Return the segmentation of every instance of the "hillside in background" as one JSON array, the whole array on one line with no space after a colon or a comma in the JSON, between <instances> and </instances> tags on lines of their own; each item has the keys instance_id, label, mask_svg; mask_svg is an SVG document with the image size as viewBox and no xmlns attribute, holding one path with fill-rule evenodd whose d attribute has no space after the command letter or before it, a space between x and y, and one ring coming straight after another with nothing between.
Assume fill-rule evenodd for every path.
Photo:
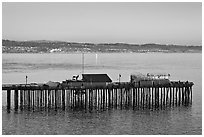
<instances>
[{"instance_id":1,"label":"hillside in background","mask_svg":"<svg viewBox=\"0 0 204 137\"><path fill-rule=\"evenodd\" d=\"M20 41L2 40L2 52L5 53L53 53L55 52L60 53L81 52L106 52L110 53L119 52L135 52L139 53L154 52L175 53L201 53L202 51L202 46L192 46L172 45L151 44L140 44L142 45L136 44L116 43L102 43L98 44L90 43L79 43L73 42L53 41L40 40L38 41Z\"/></svg>"}]
</instances>

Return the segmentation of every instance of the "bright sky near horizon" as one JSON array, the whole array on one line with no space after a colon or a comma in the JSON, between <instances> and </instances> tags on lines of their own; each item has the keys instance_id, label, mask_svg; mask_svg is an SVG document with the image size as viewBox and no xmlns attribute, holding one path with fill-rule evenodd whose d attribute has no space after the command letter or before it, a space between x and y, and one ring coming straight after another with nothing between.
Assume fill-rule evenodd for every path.
<instances>
[{"instance_id":1,"label":"bright sky near horizon","mask_svg":"<svg viewBox=\"0 0 204 137\"><path fill-rule=\"evenodd\" d=\"M111 43L122 42L140 44L147 43L170 44L193 45L202 45L202 3L198 2L192 3L193 2L169 3L152 3L148 2L144 3L134 2L128 3L120 2L92 3L88 2L84 3L73 3L69 2L63 3L16 3L8 2L10 3L2 2L2 38L12 40L54 40L74 42Z\"/></svg>"}]
</instances>

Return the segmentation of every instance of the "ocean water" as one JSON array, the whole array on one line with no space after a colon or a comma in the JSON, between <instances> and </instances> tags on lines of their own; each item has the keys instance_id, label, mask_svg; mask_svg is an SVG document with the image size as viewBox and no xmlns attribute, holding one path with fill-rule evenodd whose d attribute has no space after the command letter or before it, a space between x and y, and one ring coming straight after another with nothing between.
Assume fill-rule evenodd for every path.
<instances>
[{"instance_id":1,"label":"ocean water","mask_svg":"<svg viewBox=\"0 0 204 137\"><path fill-rule=\"evenodd\" d=\"M89 112L68 110L64 111L60 110L56 111L37 111L35 112L25 111L6 113L6 94L4 90L2 93L2 134L74 134L126 134L124 135L132 134L139 135L168 134L172 135L181 134L202 134L202 53L118 53L88 53L84 55L84 73L107 73L113 81L118 81L118 75L122 74L121 81L130 81L130 74L138 73L162 73L171 74L170 80L190 81L194 82L193 91L193 104L188 107L177 107L167 108L164 110L139 110L123 109L125 110L114 109L97 112ZM73 75L82 73L82 54L78 53L74 53L70 54L2 54L2 84L13 83L25 83L25 76L28 76L28 83L45 83L49 81L56 81L60 82L67 79L70 79Z\"/></svg>"}]
</instances>

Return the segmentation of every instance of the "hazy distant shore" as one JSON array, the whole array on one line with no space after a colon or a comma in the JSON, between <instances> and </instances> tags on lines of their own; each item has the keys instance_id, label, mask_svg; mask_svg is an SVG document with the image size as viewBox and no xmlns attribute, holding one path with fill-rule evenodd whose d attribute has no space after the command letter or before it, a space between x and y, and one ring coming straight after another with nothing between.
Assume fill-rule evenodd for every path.
<instances>
[{"instance_id":1,"label":"hazy distant shore","mask_svg":"<svg viewBox=\"0 0 204 137\"><path fill-rule=\"evenodd\" d=\"M132 53L130 52L137 53L202 53L202 46L193 46L173 45L164 45L151 43L149 44L140 44L142 45L137 44L117 43L102 43L98 44L90 43L79 43L73 42L53 41L47 41L43 40L39 41L20 41L2 40L2 52L5 53L78 53L76 52L82 53L80 52L89 53L93 53L97 52L102 53Z\"/></svg>"}]
</instances>

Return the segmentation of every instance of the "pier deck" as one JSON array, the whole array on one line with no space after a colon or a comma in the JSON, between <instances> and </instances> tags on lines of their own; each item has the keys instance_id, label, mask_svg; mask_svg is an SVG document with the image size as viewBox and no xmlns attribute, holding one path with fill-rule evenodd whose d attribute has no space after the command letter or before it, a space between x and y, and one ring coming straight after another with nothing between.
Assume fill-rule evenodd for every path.
<instances>
[{"instance_id":1,"label":"pier deck","mask_svg":"<svg viewBox=\"0 0 204 137\"><path fill-rule=\"evenodd\" d=\"M91 86L83 87L71 87L67 85L62 83L57 86L51 86L44 84L2 84L2 90L7 90L7 109L9 113L12 105L15 111L27 109L30 110L35 110L40 108L45 109L55 109L60 108L64 110L67 109L73 109L78 108L88 110L102 110L110 108L122 108L126 107L134 109L162 109L169 106L177 106L184 105L186 106L192 103L192 90L193 82L188 82L172 81L168 84L146 85L138 85L134 83L126 82L116 83L112 83L102 87ZM14 93L14 103L15 104L11 105L11 95L12 90Z\"/></svg>"}]
</instances>

